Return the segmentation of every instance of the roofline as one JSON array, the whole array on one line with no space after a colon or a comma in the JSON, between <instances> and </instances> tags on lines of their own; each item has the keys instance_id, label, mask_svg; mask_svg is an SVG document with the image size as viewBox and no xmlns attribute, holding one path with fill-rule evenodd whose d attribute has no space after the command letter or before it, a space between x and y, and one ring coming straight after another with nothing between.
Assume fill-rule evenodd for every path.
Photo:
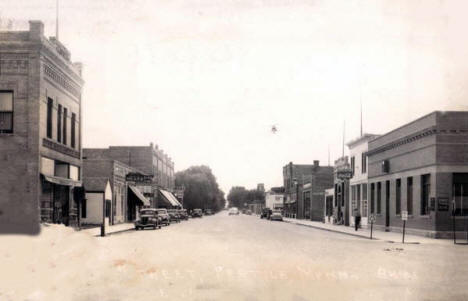
<instances>
[{"instance_id":1,"label":"roofline","mask_svg":"<svg viewBox=\"0 0 468 301\"><path fill-rule=\"evenodd\" d=\"M377 134L365 133L363 135L356 138L346 143L349 149L350 148L361 142L367 141L367 142L372 140L380 136L380 135Z\"/></svg>"},{"instance_id":2,"label":"roofline","mask_svg":"<svg viewBox=\"0 0 468 301\"><path fill-rule=\"evenodd\" d=\"M417 122L427 117L432 115L436 115L442 113L448 113L463 112L467 112L468 114L468 111L440 111L436 110L422 116L414 120L404 124L392 130L373 139L368 142L373 142L388 135L397 131L401 129Z\"/></svg>"}]
</instances>

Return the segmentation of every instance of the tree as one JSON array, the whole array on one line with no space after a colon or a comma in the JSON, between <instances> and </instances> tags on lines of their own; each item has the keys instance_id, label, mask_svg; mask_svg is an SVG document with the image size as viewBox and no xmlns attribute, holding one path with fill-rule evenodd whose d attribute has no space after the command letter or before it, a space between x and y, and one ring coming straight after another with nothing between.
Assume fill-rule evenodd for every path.
<instances>
[{"instance_id":1,"label":"tree","mask_svg":"<svg viewBox=\"0 0 468 301\"><path fill-rule=\"evenodd\" d=\"M184 208L191 210L196 208L207 209L211 209L217 212L225 206L224 192L220 190L215 177L212 173L211 169L207 166L201 165L203 166L193 166L183 171L177 172L175 176L175 180L176 186L185 186L184 195Z\"/></svg>"},{"instance_id":2,"label":"tree","mask_svg":"<svg viewBox=\"0 0 468 301\"><path fill-rule=\"evenodd\" d=\"M245 204L264 203L265 199L264 192L256 189L252 189L248 190L241 186L233 186L230 191L227 198L229 202L230 207L236 207L241 208L245 207Z\"/></svg>"}]
</instances>

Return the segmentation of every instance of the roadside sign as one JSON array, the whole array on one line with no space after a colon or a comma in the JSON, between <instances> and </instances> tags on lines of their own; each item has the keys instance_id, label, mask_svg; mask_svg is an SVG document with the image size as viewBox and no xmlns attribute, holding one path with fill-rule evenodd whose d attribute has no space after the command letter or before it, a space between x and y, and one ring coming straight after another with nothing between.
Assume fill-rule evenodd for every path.
<instances>
[{"instance_id":1,"label":"roadside sign","mask_svg":"<svg viewBox=\"0 0 468 301\"><path fill-rule=\"evenodd\" d=\"M369 217L369 221L370 223L374 223L376 219L374 214L370 214Z\"/></svg>"},{"instance_id":2,"label":"roadside sign","mask_svg":"<svg viewBox=\"0 0 468 301\"><path fill-rule=\"evenodd\" d=\"M401 213L401 217L403 221L407 221L408 219L408 211L402 211Z\"/></svg>"}]
</instances>

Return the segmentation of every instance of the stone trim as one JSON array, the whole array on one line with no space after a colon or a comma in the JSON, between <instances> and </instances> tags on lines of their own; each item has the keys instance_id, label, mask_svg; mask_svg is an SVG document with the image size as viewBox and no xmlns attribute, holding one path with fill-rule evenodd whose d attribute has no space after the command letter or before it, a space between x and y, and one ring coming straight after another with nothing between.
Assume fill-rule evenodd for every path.
<instances>
[{"instance_id":1,"label":"stone trim","mask_svg":"<svg viewBox=\"0 0 468 301\"><path fill-rule=\"evenodd\" d=\"M80 90L67 79L65 75L60 72L56 70L50 66L44 63L43 65L44 73L47 77L51 79L60 86L74 96L79 100L81 96L81 94Z\"/></svg>"},{"instance_id":2,"label":"stone trim","mask_svg":"<svg viewBox=\"0 0 468 301\"><path fill-rule=\"evenodd\" d=\"M43 138L42 145L45 147L61 153L70 156L80 159L80 152L76 150L70 148L64 145L55 142L49 139L45 138Z\"/></svg>"},{"instance_id":3,"label":"stone trim","mask_svg":"<svg viewBox=\"0 0 468 301\"><path fill-rule=\"evenodd\" d=\"M411 143L415 141L435 134L438 132L435 126L430 127L412 134L396 140L394 141L381 146L374 149L368 150L366 154L369 156L373 155L393 149L405 144Z\"/></svg>"}]
</instances>

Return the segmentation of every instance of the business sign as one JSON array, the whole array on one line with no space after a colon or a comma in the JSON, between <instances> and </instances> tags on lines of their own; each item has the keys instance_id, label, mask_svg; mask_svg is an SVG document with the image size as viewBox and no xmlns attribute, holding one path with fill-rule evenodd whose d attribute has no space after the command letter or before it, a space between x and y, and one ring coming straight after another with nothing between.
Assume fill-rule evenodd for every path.
<instances>
[{"instance_id":1,"label":"business sign","mask_svg":"<svg viewBox=\"0 0 468 301\"><path fill-rule=\"evenodd\" d=\"M401 217L403 221L407 221L408 219L408 211L402 211L401 213Z\"/></svg>"},{"instance_id":2,"label":"business sign","mask_svg":"<svg viewBox=\"0 0 468 301\"><path fill-rule=\"evenodd\" d=\"M340 169L336 171L336 174L337 178L343 180L352 178L353 174L352 170L347 168L343 169Z\"/></svg>"},{"instance_id":3,"label":"business sign","mask_svg":"<svg viewBox=\"0 0 468 301\"><path fill-rule=\"evenodd\" d=\"M149 175L145 175L140 173L135 172L131 172L126 175L126 181L140 183L152 183L153 180L153 176Z\"/></svg>"},{"instance_id":4,"label":"business sign","mask_svg":"<svg viewBox=\"0 0 468 301\"><path fill-rule=\"evenodd\" d=\"M438 198L438 211L449 211L449 199L445 197L442 197Z\"/></svg>"}]
</instances>

